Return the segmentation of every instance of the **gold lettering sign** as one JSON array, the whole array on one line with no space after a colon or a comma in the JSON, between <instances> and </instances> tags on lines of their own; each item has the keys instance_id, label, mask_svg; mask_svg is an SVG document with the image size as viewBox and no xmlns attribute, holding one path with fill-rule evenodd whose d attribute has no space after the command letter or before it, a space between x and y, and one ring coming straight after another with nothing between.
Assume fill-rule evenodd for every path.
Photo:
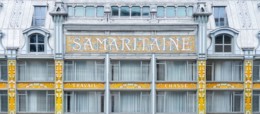
<instances>
[{"instance_id":1,"label":"gold lettering sign","mask_svg":"<svg viewBox=\"0 0 260 114\"><path fill-rule=\"evenodd\" d=\"M172 89L170 90L179 89L192 89L196 90L197 88L197 84L195 83L180 83L176 82L170 83L165 82L167 83L157 83L156 86L157 89Z\"/></svg>"},{"instance_id":2,"label":"gold lettering sign","mask_svg":"<svg viewBox=\"0 0 260 114\"><path fill-rule=\"evenodd\" d=\"M113 53L195 53L195 36L191 35L182 35L168 36L166 35L148 36L99 36L95 35L95 36L91 35L93 36L66 36L66 53L108 53L106 52Z\"/></svg>"},{"instance_id":3,"label":"gold lettering sign","mask_svg":"<svg viewBox=\"0 0 260 114\"><path fill-rule=\"evenodd\" d=\"M94 83L90 82L65 82L64 85L64 89L104 89L105 88L105 84L103 83L96 83L92 82Z\"/></svg>"},{"instance_id":4,"label":"gold lettering sign","mask_svg":"<svg viewBox=\"0 0 260 114\"><path fill-rule=\"evenodd\" d=\"M216 90L220 89L224 89L222 90L229 89L233 89L231 90L238 89L243 89L244 87L243 83L231 83L233 82L225 83L220 83L210 82L206 84L207 89L212 89L210 90L218 89Z\"/></svg>"}]
</instances>

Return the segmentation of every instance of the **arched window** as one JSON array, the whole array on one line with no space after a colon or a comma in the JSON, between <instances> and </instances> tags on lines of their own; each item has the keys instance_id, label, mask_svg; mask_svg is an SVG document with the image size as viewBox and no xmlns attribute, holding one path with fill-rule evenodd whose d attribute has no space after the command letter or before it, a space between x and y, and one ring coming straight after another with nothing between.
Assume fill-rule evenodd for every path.
<instances>
[{"instance_id":1,"label":"arched window","mask_svg":"<svg viewBox=\"0 0 260 114\"><path fill-rule=\"evenodd\" d=\"M226 34L221 34L215 37L215 52L232 52L232 40L231 36L230 36Z\"/></svg>"},{"instance_id":2,"label":"arched window","mask_svg":"<svg viewBox=\"0 0 260 114\"><path fill-rule=\"evenodd\" d=\"M237 43L237 39L239 31L236 30L232 28L226 27L220 27L210 32L209 35L211 39L211 44L208 49L208 54L222 54L220 55L227 54L241 54L243 53L241 49L238 47Z\"/></svg>"},{"instance_id":3,"label":"arched window","mask_svg":"<svg viewBox=\"0 0 260 114\"><path fill-rule=\"evenodd\" d=\"M36 33L29 36L30 41L29 39L30 43L29 41L29 48L30 52L44 52L45 50L45 45L44 36L40 34Z\"/></svg>"}]
</instances>

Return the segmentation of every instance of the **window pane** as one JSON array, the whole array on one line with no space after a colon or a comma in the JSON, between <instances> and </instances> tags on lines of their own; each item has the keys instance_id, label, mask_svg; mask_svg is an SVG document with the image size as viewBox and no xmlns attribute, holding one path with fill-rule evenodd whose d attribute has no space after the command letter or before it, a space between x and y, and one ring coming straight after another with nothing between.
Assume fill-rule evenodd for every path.
<instances>
[{"instance_id":1,"label":"window pane","mask_svg":"<svg viewBox=\"0 0 260 114\"><path fill-rule=\"evenodd\" d=\"M44 36L39 34L38 35L38 43L44 43Z\"/></svg>"},{"instance_id":2,"label":"window pane","mask_svg":"<svg viewBox=\"0 0 260 114\"><path fill-rule=\"evenodd\" d=\"M253 96L253 112L259 112L259 95L257 94ZM256 97L256 95L257 95L257 96Z\"/></svg>"},{"instance_id":3,"label":"window pane","mask_svg":"<svg viewBox=\"0 0 260 114\"><path fill-rule=\"evenodd\" d=\"M38 52L44 52L44 44L39 44L38 47Z\"/></svg>"},{"instance_id":4,"label":"window pane","mask_svg":"<svg viewBox=\"0 0 260 114\"><path fill-rule=\"evenodd\" d=\"M177 14L175 14L179 17L187 16L186 15L186 10L185 12L186 8L187 7L177 7Z\"/></svg>"},{"instance_id":5,"label":"window pane","mask_svg":"<svg viewBox=\"0 0 260 114\"><path fill-rule=\"evenodd\" d=\"M150 14L150 7L148 6L144 6L142 9L142 16L149 16Z\"/></svg>"},{"instance_id":6,"label":"window pane","mask_svg":"<svg viewBox=\"0 0 260 114\"><path fill-rule=\"evenodd\" d=\"M32 22L32 26L44 26L45 21L46 13L47 8L44 6L35 6L34 9L33 19Z\"/></svg>"},{"instance_id":7,"label":"window pane","mask_svg":"<svg viewBox=\"0 0 260 114\"><path fill-rule=\"evenodd\" d=\"M35 44L31 44L30 47L30 52L36 52L36 45Z\"/></svg>"},{"instance_id":8,"label":"window pane","mask_svg":"<svg viewBox=\"0 0 260 114\"><path fill-rule=\"evenodd\" d=\"M131 16L141 16L141 8L137 6L133 6L131 9Z\"/></svg>"},{"instance_id":9,"label":"window pane","mask_svg":"<svg viewBox=\"0 0 260 114\"><path fill-rule=\"evenodd\" d=\"M112 11L112 16L118 16L119 15L118 11L119 13L119 8L117 6L113 6L111 7Z\"/></svg>"},{"instance_id":10,"label":"window pane","mask_svg":"<svg viewBox=\"0 0 260 114\"><path fill-rule=\"evenodd\" d=\"M218 35L220 36L217 36L215 40L215 44L223 44L223 35Z\"/></svg>"},{"instance_id":11,"label":"window pane","mask_svg":"<svg viewBox=\"0 0 260 114\"><path fill-rule=\"evenodd\" d=\"M169 17L174 17L175 15L175 8L172 6L168 6L170 7L166 7L166 16Z\"/></svg>"},{"instance_id":12,"label":"window pane","mask_svg":"<svg viewBox=\"0 0 260 114\"><path fill-rule=\"evenodd\" d=\"M260 81L259 76L259 74L260 70L259 72L260 66L258 65L254 65L253 70L253 80L256 81ZM254 64L255 64L255 63L254 62Z\"/></svg>"},{"instance_id":13,"label":"window pane","mask_svg":"<svg viewBox=\"0 0 260 114\"><path fill-rule=\"evenodd\" d=\"M95 15L95 8L91 6L87 6L86 9L86 16L89 17L94 17Z\"/></svg>"},{"instance_id":14,"label":"window pane","mask_svg":"<svg viewBox=\"0 0 260 114\"><path fill-rule=\"evenodd\" d=\"M224 48L224 52L231 52L231 45L225 45Z\"/></svg>"},{"instance_id":15,"label":"window pane","mask_svg":"<svg viewBox=\"0 0 260 114\"><path fill-rule=\"evenodd\" d=\"M85 10L84 12L85 8L83 7L78 7L80 6L76 7L75 8L75 16L79 16L80 17L84 16L84 14Z\"/></svg>"},{"instance_id":16,"label":"window pane","mask_svg":"<svg viewBox=\"0 0 260 114\"><path fill-rule=\"evenodd\" d=\"M157 17L164 17L164 7L162 6L158 6L157 9Z\"/></svg>"},{"instance_id":17,"label":"window pane","mask_svg":"<svg viewBox=\"0 0 260 114\"><path fill-rule=\"evenodd\" d=\"M104 7L102 6L98 6L97 9L97 17L103 17L104 15Z\"/></svg>"},{"instance_id":18,"label":"window pane","mask_svg":"<svg viewBox=\"0 0 260 114\"><path fill-rule=\"evenodd\" d=\"M125 6L121 7L121 8L120 12L121 10L120 15L123 16L130 16L130 10L128 6Z\"/></svg>"},{"instance_id":19,"label":"window pane","mask_svg":"<svg viewBox=\"0 0 260 114\"><path fill-rule=\"evenodd\" d=\"M227 17L225 9L225 7L221 6L216 6L218 7L214 7L214 14L215 22L216 26L227 26L228 24Z\"/></svg>"},{"instance_id":20,"label":"window pane","mask_svg":"<svg viewBox=\"0 0 260 114\"><path fill-rule=\"evenodd\" d=\"M221 45L216 45L215 48L215 52L223 52L223 46Z\"/></svg>"},{"instance_id":21,"label":"window pane","mask_svg":"<svg viewBox=\"0 0 260 114\"><path fill-rule=\"evenodd\" d=\"M225 35L224 38L224 44L231 44L231 38L229 36Z\"/></svg>"},{"instance_id":22,"label":"window pane","mask_svg":"<svg viewBox=\"0 0 260 114\"><path fill-rule=\"evenodd\" d=\"M242 104L241 100L242 102L241 96L235 96L234 101L234 111L236 112L240 112L242 107L241 104L242 106L241 102Z\"/></svg>"},{"instance_id":23,"label":"window pane","mask_svg":"<svg viewBox=\"0 0 260 114\"><path fill-rule=\"evenodd\" d=\"M193 7L191 6L187 8L187 16L192 16L193 12Z\"/></svg>"},{"instance_id":24,"label":"window pane","mask_svg":"<svg viewBox=\"0 0 260 114\"><path fill-rule=\"evenodd\" d=\"M36 43L36 34L34 34L30 36L30 43Z\"/></svg>"},{"instance_id":25,"label":"window pane","mask_svg":"<svg viewBox=\"0 0 260 114\"><path fill-rule=\"evenodd\" d=\"M74 8L72 7L68 7L68 16L74 16Z\"/></svg>"}]
</instances>

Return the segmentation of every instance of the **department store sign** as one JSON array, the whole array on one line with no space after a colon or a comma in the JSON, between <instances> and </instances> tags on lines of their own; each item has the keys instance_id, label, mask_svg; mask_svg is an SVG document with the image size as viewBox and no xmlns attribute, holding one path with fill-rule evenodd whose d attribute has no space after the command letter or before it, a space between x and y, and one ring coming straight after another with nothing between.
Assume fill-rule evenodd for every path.
<instances>
[{"instance_id":1,"label":"department store sign","mask_svg":"<svg viewBox=\"0 0 260 114\"><path fill-rule=\"evenodd\" d=\"M67 36L66 37L66 53L195 53L196 49L195 44L195 36L193 35L175 35L169 36L165 35L149 36L127 36L123 35L119 36L120 35L114 36L99 36L95 35L83 36L75 36L69 35Z\"/></svg>"}]
</instances>

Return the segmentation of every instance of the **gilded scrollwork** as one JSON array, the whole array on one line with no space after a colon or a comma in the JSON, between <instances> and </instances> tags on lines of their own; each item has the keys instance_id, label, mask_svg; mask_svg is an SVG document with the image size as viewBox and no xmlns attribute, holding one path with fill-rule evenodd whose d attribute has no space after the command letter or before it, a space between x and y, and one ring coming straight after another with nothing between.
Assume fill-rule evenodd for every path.
<instances>
[{"instance_id":1,"label":"gilded scrollwork","mask_svg":"<svg viewBox=\"0 0 260 114\"><path fill-rule=\"evenodd\" d=\"M198 114L206 114L206 61L198 61Z\"/></svg>"}]
</instances>

